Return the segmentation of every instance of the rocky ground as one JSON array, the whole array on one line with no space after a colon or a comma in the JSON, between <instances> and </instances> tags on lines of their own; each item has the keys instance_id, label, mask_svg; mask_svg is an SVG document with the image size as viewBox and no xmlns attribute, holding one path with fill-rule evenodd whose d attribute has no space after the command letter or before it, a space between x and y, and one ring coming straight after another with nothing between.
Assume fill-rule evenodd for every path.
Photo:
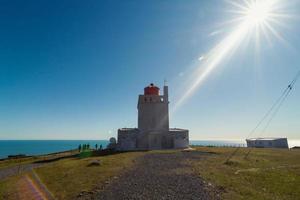
<instances>
[{"instance_id":1,"label":"rocky ground","mask_svg":"<svg viewBox=\"0 0 300 200\"><path fill-rule=\"evenodd\" d=\"M115 177L112 181L108 182L104 188L99 188L92 192L79 195L77 199L96 199L113 200L134 199L170 199L174 200L193 199L220 199L221 190L219 190L209 183L204 182L192 169L191 162L195 159L203 159L204 155L200 152L183 152L177 151L179 152L159 153L149 153L142 157L138 158L135 162L135 166L130 170L124 173L119 177Z\"/></svg>"}]
</instances>

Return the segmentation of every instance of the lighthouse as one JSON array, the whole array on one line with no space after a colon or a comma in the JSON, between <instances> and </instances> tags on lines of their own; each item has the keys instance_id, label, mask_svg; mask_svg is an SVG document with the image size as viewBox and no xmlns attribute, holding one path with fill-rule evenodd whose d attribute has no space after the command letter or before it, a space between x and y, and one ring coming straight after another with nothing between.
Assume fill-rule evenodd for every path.
<instances>
[{"instance_id":1,"label":"lighthouse","mask_svg":"<svg viewBox=\"0 0 300 200\"><path fill-rule=\"evenodd\" d=\"M144 92L138 96L138 102L137 106L138 112L138 128L124 128L118 129L118 134L117 149L122 151L133 150L140 150L163 149L183 148L187 148L189 144L189 134L188 130L184 129L173 128L169 128L169 107L168 86L165 84L163 88L163 94L160 94L160 88L152 83L144 88Z\"/></svg>"},{"instance_id":2,"label":"lighthouse","mask_svg":"<svg viewBox=\"0 0 300 200\"><path fill-rule=\"evenodd\" d=\"M138 129L142 131L142 132L153 131L168 131L169 129L169 117L168 108L169 104L168 99L168 86L164 85L164 91L163 95L160 95L159 92L160 89L152 83L150 85L144 88L144 93L143 95L139 95L138 106Z\"/></svg>"}]
</instances>

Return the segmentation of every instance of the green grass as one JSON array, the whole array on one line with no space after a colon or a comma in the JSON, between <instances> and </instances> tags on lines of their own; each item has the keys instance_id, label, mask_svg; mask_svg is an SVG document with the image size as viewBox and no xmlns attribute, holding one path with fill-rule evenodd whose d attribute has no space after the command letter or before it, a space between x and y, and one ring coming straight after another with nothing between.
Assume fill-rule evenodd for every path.
<instances>
[{"instance_id":1,"label":"green grass","mask_svg":"<svg viewBox=\"0 0 300 200\"><path fill-rule=\"evenodd\" d=\"M216 187L224 191L222 195L223 199L283 199L300 199L300 150L272 149L253 149L247 159L243 158L249 149L241 148L228 164L224 164L227 158L235 149L231 148L203 147L195 147L197 151L206 152L200 160L192 159L192 170L196 171L206 182L210 182ZM178 153L178 150L169 150L165 151L132 152L103 156L88 157L91 152L85 152L77 158L67 158L52 162L35 170L41 180L53 194L58 199L75 199L78 194L101 188L106 182L119 175L134 165L135 159L139 156L150 153ZM0 198L5 199L15 199L14 192L19 175L0 181ZM100 166L88 166L92 160L100 160ZM22 160L22 162L33 162L30 160Z\"/></svg>"},{"instance_id":2,"label":"green grass","mask_svg":"<svg viewBox=\"0 0 300 200\"><path fill-rule=\"evenodd\" d=\"M223 197L225 199L289 199L300 199L300 150L272 149L253 149L246 160L244 157L248 149L241 148L228 164L224 164L228 155L235 150L232 148L216 148L198 147L197 151L210 152L216 153L206 157L206 159L194 161L193 165L199 175L216 186L225 190Z\"/></svg>"},{"instance_id":3,"label":"green grass","mask_svg":"<svg viewBox=\"0 0 300 200\"><path fill-rule=\"evenodd\" d=\"M17 188L17 184L16 186L17 181L19 178L19 176L13 176L15 177L10 177L0 181L0 200L13 200L17 199L17 194L15 192L15 188Z\"/></svg>"},{"instance_id":4,"label":"green grass","mask_svg":"<svg viewBox=\"0 0 300 200\"><path fill-rule=\"evenodd\" d=\"M35 171L38 175L42 181L57 199L75 199L76 196L82 192L87 192L100 187L115 176L119 175L124 169L128 168L134 164L134 159L143 153L139 152L131 152L129 153L124 153L98 157L80 158L76 158L66 159L55 162L43 167L35 169ZM100 166L88 166L92 160L100 160Z\"/></svg>"},{"instance_id":5,"label":"green grass","mask_svg":"<svg viewBox=\"0 0 300 200\"><path fill-rule=\"evenodd\" d=\"M2 169L7 167L18 166L16 165L31 163L35 161L37 161L40 159L37 157L30 157L26 158L22 158L14 159L9 159L1 161L0 162L0 169Z\"/></svg>"},{"instance_id":6,"label":"green grass","mask_svg":"<svg viewBox=\"0 0 300 200\"><path fill-rule=\"evenodd\" d=\"M44 160L48 160L57 158L67 156L73 155L78 153L78 151L76 150L71 150L73 151L69 151L56 153L45 155L36 156L21 158L11 159L7 159L0 161L0 169L26 164L27 164L35 162Z\"/></svg>"}]
</instances>

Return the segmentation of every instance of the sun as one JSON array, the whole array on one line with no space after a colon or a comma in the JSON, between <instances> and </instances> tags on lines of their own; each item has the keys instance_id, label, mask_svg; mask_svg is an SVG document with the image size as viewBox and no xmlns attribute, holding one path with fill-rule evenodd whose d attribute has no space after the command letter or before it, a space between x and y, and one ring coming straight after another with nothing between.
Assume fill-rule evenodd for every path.
<instances>
[{"instance_id":1,"label":"sun","mask_svg":"<svg viewBox=\"0 0 300 200\"><path fill-rule=\"evenodd\" d=\"M243 3L235 1L229 1L230 4L234 6L232 12L239 15L238 16L238 22L240 19L242 23L248 25L249 27L250 28L254 26L260 26L268 24L277 20L276 18L280 16L278 12L278 6L279 2L276 0L244 0Z\"/></svg>"},{"instance_id":2,"label":"sun","mask_svg":"<svg viewBox=\"0 0 300 200\"><path fill-rule=\"evenodd\" d=\"M287 7L287 3L279 0L245 0L241 1L235 0L225 0L231 8L230 7L229 13L233 14L231 19L227 25L233 25L235 28L235 30L242 29L246 30L242 34L246 35L255 40L256 45L259 46L260 43L265 42L261 40L265 38L269 45L275 40L279 41L288 47L288 44L284 38L280 33L280 29L288 26L287 20L291 20L292 16L286 9ZM257 50L260 47L256 47Z\"/></svg>"},{"instance_id":3,"label":"sun","mask_svg":"<svg viewBox=\"0 0 300 200\"><path fill-rule=\"evenodd\" d=\"M268 21L272 15L272 2L274 2L275 1L271 1L265 0L267 1L255 1L249 4L245 11L245 21L251 25L257 25L262 24Z\"/></svg>"},{"instance_id":4,"label":"sun","mask_svg":"<svg viewBox=\"0 0 300 200\"><path fill-rule=\"evenodd\" d=\"M174 107L176 109L188 98L193 94L196 90L210 75L219 65L222 65L224 61L229 59L240 46L246 45L247 49L250 49L253 43L256 56L257 58L259 55L261 46L266 46L264 39L270 44L272 43L271 37L274 38L283 43L289 45L281 35L278 29L282 25L287 25L283 20L290 17L284 10L283 1L277 0L224 0L229 3L230 7L229 13L234 14L225 24L227 27L232 25L232 27L228 33L212 48L204 54L206 55L204 59L197 59L201 62L196 70L192 75L191 81L187 84L187 88L177 101Z\"/></svg>"}]
</instances>

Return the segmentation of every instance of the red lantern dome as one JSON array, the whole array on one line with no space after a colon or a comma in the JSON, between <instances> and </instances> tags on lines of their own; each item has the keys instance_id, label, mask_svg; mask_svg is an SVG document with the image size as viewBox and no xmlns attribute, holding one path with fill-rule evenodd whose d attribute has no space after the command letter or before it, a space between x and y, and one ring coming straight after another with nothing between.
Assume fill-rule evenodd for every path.
<instances>
[{"instance_id":1,"label":"red lantern dome","mask_svg":"<svg viewBox=\"0 0 300 200\"><path fill-rule=\"evenodd\" d=\"M159 95L159 88L152 83L150 85L144 88L144 95Z\"/></svg>"}]
</instances>

